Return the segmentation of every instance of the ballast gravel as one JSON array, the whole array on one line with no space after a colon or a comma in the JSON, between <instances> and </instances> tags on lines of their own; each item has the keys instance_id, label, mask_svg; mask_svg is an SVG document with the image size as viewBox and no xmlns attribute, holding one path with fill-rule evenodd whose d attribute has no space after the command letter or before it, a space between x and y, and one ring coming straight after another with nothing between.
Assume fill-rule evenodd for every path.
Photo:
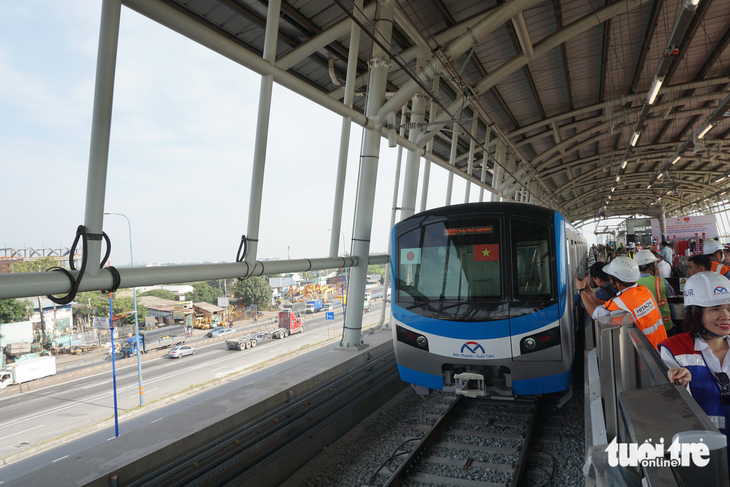
<instances>
[{"instance_id":1,"label":"ballast gravel","mask_svg":"<svg viewBox=\"0 0 730 487\"><path fill-rule=\"evenodd\" d=\"M335 443L329 447L330 462L300 484L309 487L374 487L383 485L388 476L377 474L382 467L385 472L396 470L402 456L393 454L409 451L423 434L415 428L420 425L432 426L436 420L425 417L429 415L441 415L454 396L436 391L422 398L408 388L364 421L367 425L357 437ZM544 399L539 418L533 434L538 440L530 452L528 473L522 484L529 486L583 487L586 483L582 473L585 451L585 437L583 395L577 392L562 408L555 407L556 398L548 397ZM465 462L470 458L473 462L509 464L517 461L519 453L503 453L467 448L471 447L519 448L521 440L480 436L449 435L454 430L476 431L488 434L523 434L526 430L525 417L518 413L529 414L529 407L506 404L488 404L473 400L468 408L472 411L459 413L459 421L452 424L437 441L464 444L464 449L442 448L437 445L430 449L428 455ZM416 471L432 475L486 482L504 483L510 481L511 473L492 469L472 468L421 461L415 467ZM575 363L573 391L581 391L583 386L582 364ZM490 419L495 419L492 425L468 423L462 421ZM420 483L409 480L406 485L417 487L449 484ZM493 424L498 422L515 423L519 426Z\"/></svg>"}]
</instances>

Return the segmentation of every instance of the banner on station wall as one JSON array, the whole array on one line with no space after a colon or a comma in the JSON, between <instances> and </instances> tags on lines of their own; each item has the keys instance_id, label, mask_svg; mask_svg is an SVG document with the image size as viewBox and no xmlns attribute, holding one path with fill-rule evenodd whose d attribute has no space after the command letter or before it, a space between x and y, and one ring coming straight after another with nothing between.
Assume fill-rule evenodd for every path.
<instances>
[{"instance_id":1,"label":"banner on station wall","mask_svg":"<svg viewBox=\"0 0 730 487\"><path fill-rule=\"evenodd\" d=\"M718 234L715 217L714 215L704 216L666 217L667 231L667 235L668 239L687 240L698 235L702 238L703 233L706 239L717 238ZM659 227L659 223L657 219L651 219L652 234L652 238L661 238Z\"/></svg>"}]
</instances>

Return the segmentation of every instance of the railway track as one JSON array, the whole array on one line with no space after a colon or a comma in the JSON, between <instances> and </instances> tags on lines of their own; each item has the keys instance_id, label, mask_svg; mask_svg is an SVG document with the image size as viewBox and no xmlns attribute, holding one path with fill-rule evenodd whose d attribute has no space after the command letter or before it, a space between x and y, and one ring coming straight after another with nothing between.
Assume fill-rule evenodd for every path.
<instances>
[{"instance_id":1,"label":"railway track","mask_svg":"<svg viewBox=\"0 0 730 487\"><path fill-rule=\"evenodd\" d=\"M408 439L387 459L370 480L369 486L395 487L403 485L432 484L450 486L479 487L498 487L523 485L540 406L540 398L510 402L467 398L459 396L450 404L442 406L443 415L429 414L423 419L435 422L429 425L423 424L416 426L416 430L424 433L422 437Z\"/></svg>"},{"instance_id":2,"label":"railway track","mask_svg":"<svg viewBox=\"0 0 730 487\"><path fill-rule=\"evenodd\" d=\"M207 445L172 462L165 467L131 484L135 487L168 486L222 486L247 485L268 467L268 485L277 485L276 476L270 474L272 467L284 478L282 466L289 465L290 461L271 465L278 459L294 448L299 450L306 449L308 439L326 427L349 413L367 398L377 393L394 381L399 380L393 352L389 351L373 358L344 374L270 412L246 425L220 437Z\"/></svg>"}]
</instances>

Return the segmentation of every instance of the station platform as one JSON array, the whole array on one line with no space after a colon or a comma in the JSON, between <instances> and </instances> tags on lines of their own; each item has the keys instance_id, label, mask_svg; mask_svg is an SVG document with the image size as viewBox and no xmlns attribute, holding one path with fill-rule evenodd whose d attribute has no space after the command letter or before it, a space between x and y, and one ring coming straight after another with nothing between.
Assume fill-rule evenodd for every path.
<instances>
[{"instance_id":1,"label":"station platform","mask_svg":"<svg viewBox=\"0 0 730 487\"><path fill-rule=\"evenodd\" d=\"M146 428L132 431L89 450L5 484L9 486L48 485L72 485L109 486L111 477L116 475L117 485L127 485L208 444L213 440L255 420L265 414L349 371L392 349L392 330L385 329L372 334L364 333L363 340L368 346L360 351L340 350L335 346L329 346L324 351L303 364L285 370L275 375L196 405L162 419ZM389 386L387 393L374 396L361 413L353 414L348 422L356 423L365 417L368 411L378 407L406 385L398 380ZM312 444L310 448L298 449L296 455L303 455L303 464L322 449ZM332 440L323 436L325 443Z\"/></svg>"},{"instance_id":2,"label":"station platform","mask_svg":"<svg viewBox=\"0 0 730 487\"><path fill-rule=\"evenodd\" d=\"M727 440L694 400L685 387L671 384L667 377L667 367L645 336L635 325L632 315L622 312L618 312L598 320L585 319L585 378L584 382L586 439L586 486L661 486L728 485ZM708 447L707 465L699 465L689 453L701 442Z\"/></svg>"}]
</instances>

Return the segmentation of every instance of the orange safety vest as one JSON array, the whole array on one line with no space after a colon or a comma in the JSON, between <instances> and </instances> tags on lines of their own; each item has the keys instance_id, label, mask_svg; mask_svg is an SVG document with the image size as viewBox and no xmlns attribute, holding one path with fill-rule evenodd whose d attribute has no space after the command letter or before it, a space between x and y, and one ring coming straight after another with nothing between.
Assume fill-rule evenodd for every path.
<instances>
[{"instance_id":1,"label":"orange safety vest","mask_svg":"<svg viewBox=\"0 0 730 487\"><path fill-rule=\"evenodd\" d=\"M667 336L662 317L659 311L654 298L650 290L644 286L638 285L637 286L625 289L611 300L605 303L605 308L610 311L622 310L630 313L634 316L637 326L644 334L656 349L660 342L667 338Z\"/></svg>"},{"instance_id":2,"label":"orange safety vest","mask_svg":"<svg viewBox=\"0 0 730 487\"><path fill-rule=\"evenodd\" d=\"M660 312L666 330L672 329L673 325L671 319L671 311L666 296L666 288L664 283L664 279L661 276L657 275L638 279L637 283L648 288L652 293L655 298L657 306Z\"/></svg>"},{"instance_id":3,"label":"orange safety vest","mask_svg":"<svg viewBox=\"0 0 730 487\"><path fill-rule=\"evenodd\" d=\"M730 267L724 264L711 260L711 271L726 276L727 273L730 272Z\"/></svg>"}]
</instances>

